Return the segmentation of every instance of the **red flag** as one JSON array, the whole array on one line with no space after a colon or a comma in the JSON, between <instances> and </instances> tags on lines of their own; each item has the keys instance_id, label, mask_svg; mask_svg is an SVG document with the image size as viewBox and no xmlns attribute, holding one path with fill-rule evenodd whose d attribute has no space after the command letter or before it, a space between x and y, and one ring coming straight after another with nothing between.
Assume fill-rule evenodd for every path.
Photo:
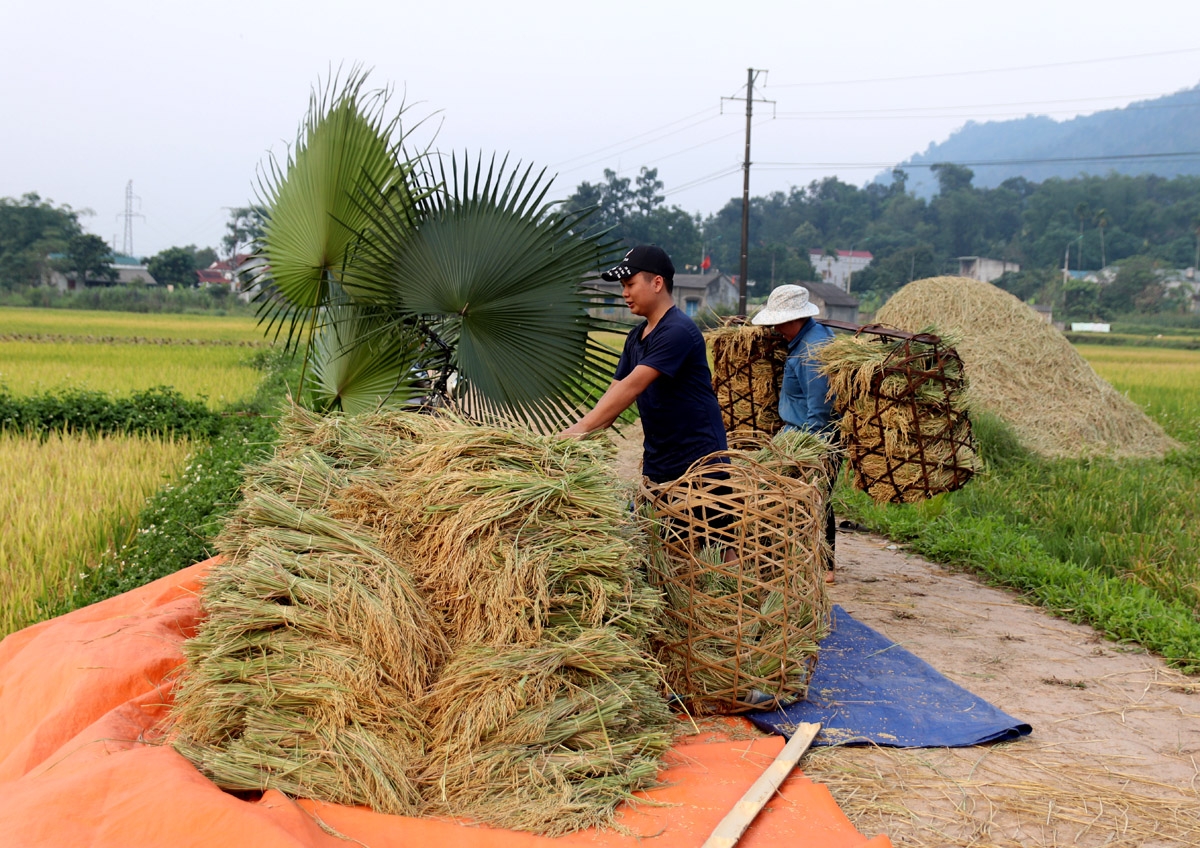
<instances>
[{"instance_id":1,"label":"red flag","mask_svg":"<svg viewBox=\"0 0 1200 848\"><path fill-rule=\"evenodd\" d=\"M711 258L706 255L702 261L701 265L701 269L707 271L711 266Z\"/></svg>"}]
</instances>

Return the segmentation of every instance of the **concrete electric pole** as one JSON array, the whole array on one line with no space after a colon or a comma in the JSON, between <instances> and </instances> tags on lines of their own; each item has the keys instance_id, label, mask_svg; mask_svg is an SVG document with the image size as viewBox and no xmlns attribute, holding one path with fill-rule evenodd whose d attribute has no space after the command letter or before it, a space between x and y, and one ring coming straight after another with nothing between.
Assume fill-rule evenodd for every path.
<instances>
[{"instance_id":1,"label":"concrete electric pole","mask_svg":"<svg viewBox=\"0 0 1200 848\"><path fill-rule=\"evenodd\" d=\"M740 255L738 286L739 293L738 312L739 316L745 316L747 304L748 244L749 214L749 195L751 134L754 84L758 75L764 71L748 68L745 99L746 121L743 173L743 190ZM774 101L758 100L765 103Z\"/></svg>"}]
</instances>

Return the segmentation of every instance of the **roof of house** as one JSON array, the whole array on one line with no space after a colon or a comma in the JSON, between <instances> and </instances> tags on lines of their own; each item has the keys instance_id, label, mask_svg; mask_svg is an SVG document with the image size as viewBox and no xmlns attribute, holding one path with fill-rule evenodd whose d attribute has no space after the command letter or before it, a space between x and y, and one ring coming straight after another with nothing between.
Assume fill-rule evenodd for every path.
<instances>
[{"instance_id":1,"label":"roof of house","mask_svg":"<svg viewBox=\"0 0 1200 848\"><path fill-rule=\"evenodd\" d=\"M223 271L236 271L250 259L254 254L240 253L230 258L214 261L208 268Z\"/></svg>"},{"instance_id":2,"label":"roof of house","mask_svg":"<svg viewBox=\"0 0 1200 848\"><path fill-rule=\"evenodd\" d=\"M822 282L813 281L800 283L813 295L819 298L827 307L834 306L858 307L860 303L859 299L837 286Z\"/></svg>"},{"instance_id":3,"label":"roof of house","mask_svg":"<svg viewBox=\"0 0 1200 848\"><path fill-rule=\"evenodd\" d=\"M723 277L728 281L730 285L736 286L735 280L719 271L710 271L712 272L697 274L675 274L672 285L676 288L706 288L711 284L714 279Z\"/></svg>"},{"instance_id":4,"label":"roof of house","mask_svg":"<svg viewBox=\"0 0 1200 848\"><path fill-rule=\"evenodd\" d=\"M873 259L873 255L868 251L864 251L852 250L848 251L844 250L836 250L838 258L858 258ZM824 256L824 251L818 250L809 250L810 256L816 256L820 257Z\"/></svg>"},{"instance_id":5,"label":"roof of house","mask_svg":"<svg viewBox=\"0 0 1200 848\"><path fill-rule=\"evenodd\" d=\"M195 272L200 283L226 283L227 281L223 272L210 266L210 268L200 269Z\"/></svg>"}]
</instances>

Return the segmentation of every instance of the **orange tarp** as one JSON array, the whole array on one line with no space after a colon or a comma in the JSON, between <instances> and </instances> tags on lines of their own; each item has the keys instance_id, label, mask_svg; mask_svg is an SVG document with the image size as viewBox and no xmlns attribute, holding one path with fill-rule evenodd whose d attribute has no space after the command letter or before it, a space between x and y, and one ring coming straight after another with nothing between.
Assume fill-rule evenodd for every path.
<instances>
[{"instance_id":1,"label":"orange tarp","mask_svg":"<svg viewBox=\"0 0 1200 848\"><path fill-rule=\"evenodd\" d=\"M745 741L698 737L672 749L665 758L664 787L645 794L655 804L625 805L619 820L632 834L590 830L554 839L447 820L407 818L311 801L295 801L273 791L249 801L221 791L163 741L159 729L171 701L171 677L182 661L181 642L192 633L201 614L197 591L209 563L202 563L137 590L10 635L0 645L0 832L4 846L81 846L123 848L146 846L227 846L344 848L355 840L372 848L407 846L534 848L541 846L699 846L783 747L779 736ZM853 828L825 787L813 783L797 771L785 782L738 844L748 846L884 847L891 844L885 835L869 840Z\"/></svg>"}]
</instances>

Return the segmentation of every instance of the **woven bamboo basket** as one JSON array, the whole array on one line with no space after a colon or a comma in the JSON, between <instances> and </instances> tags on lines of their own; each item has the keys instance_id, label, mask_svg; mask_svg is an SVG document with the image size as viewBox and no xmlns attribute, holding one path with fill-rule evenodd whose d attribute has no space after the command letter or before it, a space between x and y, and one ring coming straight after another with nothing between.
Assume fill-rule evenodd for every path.
<instances>
[{"instance_id":1,"label":"woven bamboo basket","mask_svg":"<svg viewBox=\"0 0 1200 848\"><path fill-rule=\"evenodd\" d=\"M829 632L830 608L824 580L824 493L821 487L771 469L739 451L728 451L703 459L677 480L660 487L644 479L640 492L643 513L653 522L649 579L666 598L663 626L654 646L671 691L695 714L735 714L757 709L775 709L804 698L816 664L819 641Z\"/></svg>"},{"instance_id":2,"label":"woven bamboo basket","mask_svg":"<svg viewBox=\"0 0 1200 848\"><path fill-rule=\"evenodd\" d=\"M853 471L853 487L867 492L876 502L914 502L963 487L980 466L965 402L966 380L961 359L953 346L932 333L911 334L874 325L861 328L857 337L838 339L821 350L822 370L829 378L834 394L834 409L839 415L845 454Z\"/></svg>"},{"instance_id":3,"label":"woven bamboo basket","mask_svg":"<svg viewBox=\"0 0 1200 848\"><path fill-rule=\"evenodd\" d=\"M706 333L712 351L713 367L713 384L727 432L748 431L764 434L769 437L779 431L783 423L778 414L778 402L787 352L786 343L769 328L732 324Z\"/></svg>"}]
</instances>

